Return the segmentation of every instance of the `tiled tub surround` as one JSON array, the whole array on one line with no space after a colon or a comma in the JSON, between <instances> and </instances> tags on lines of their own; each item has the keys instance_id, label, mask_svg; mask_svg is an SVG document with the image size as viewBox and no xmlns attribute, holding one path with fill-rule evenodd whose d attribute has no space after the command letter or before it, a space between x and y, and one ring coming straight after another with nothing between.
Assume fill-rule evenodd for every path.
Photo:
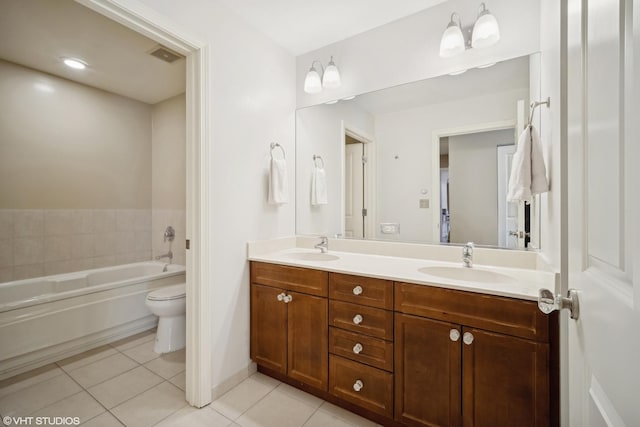
<instances>
[{"instance_id":1,"label":"tiled tub surround","mask_svg":"<svg viewBox=\"0 0 640 427\"><path fill-rule=\"evenodd\" d=\"M174 254L173 263L185 265L185 210L111 209L98 209L56 210L38 209L22 210L0 209L0 283L18 280L149 260L168 251L170 244L163 242L164 231L169 224L176 230L176 237L171 247Z\"/></svg>"},{"instance_id":2,"label":"tiled tub surround","mask_svg":"<svg viewBox=\"0 0 640 427\"><path fill-rule=\"evenodd\" d=\"M165 263L147 261L137 263L16 281L0 284L0 378L5 378L113 340L125 336L154 327L157 321L145 305L145 299L150 290L183 282L185 278L184 266L174 265L164 272Z\"/></svg>"}]
</instances>

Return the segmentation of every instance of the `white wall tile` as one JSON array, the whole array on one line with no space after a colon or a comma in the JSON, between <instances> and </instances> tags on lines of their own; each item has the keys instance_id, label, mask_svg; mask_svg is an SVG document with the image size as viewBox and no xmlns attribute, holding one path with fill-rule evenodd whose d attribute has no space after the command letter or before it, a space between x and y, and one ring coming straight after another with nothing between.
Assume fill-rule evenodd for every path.
<instances>
[{"instance_id":1,"label":"white wall tile","mask_svg":"<svg viewBox=\"0 0 640 427\"><path fill-rule=\"evenodd\" d=\"M110 256L105 256L97 257L93 258L93 268L99 268L117 265L116 255L108 255Z\"/></svg>"},{"instance_id":2,"label":"white wall tile","mask_svg":"<svg viewBox=\"0 0 640 427\"><path fill-rule=\"evenodd\" d=\"M44 230L45 236L50 236L69 235L72 231L72 211L68 210L44 210Z\"/></svg>"},{"instance_id":3,"label":"white wall tile","mask_svg":"<svg viewBox=\"0 0 640 427\"><path fill-rule=\"evenodd\" d=\"M41 237L21 237L14 239L14 245L13 249L14 259L14 266L33 264L44 262L44 239Z\"/></svg>"},{"instance_id":4,"label":"white wall tile","mask_svg":"<svg viewBox=\"0 0 640 427\"><path fill-rule=\"evenodd\" d=\"M75 260L90 258L95 255L95 234L80 234L78 235L71 235L71 258Z\"/></svg>"},{"instance_id":5,"label":"white wall tile","mask_svg":"<svg viewBox=\"0 0 640 427\"><path fill-rule=\"evenodd\" d=\"M151 231L141 231L139 232L134 232L134 240L133 251L136 252L149 251L151 248Z\"/></svg>"},{"instance_id":6,"label":"white wall tile","mask_svg":"<svg viewBox=\"0 0 640 427\"><path fill-rule=\"evenodd\" d=\"M81 210L76 210L72 211L72 215L71 226L73 234L89 234L94 232L94 210L83 209Z\"/></svg>"},{"instance_id":7,"label":"white wall tile","mask_svg":"<svg viewBox=\"0 0 640 427\"><path fill-rule=\"evenodd\" d=\"M49 236L44 238L44 261L46 262L67 260L71 260L71 250L72 244L71 235L67 234L68 235L54 236Z\"/></svg>"},{"instance_id":8,"label":"white wall tile","mask_svg":"<svg viewBox=\"0 0 640 427\"><path fill-rule=\"evenodd\" d=\"M152 223L151 212L150 210L137 210L135 213L134 225L133 230L136 231L150 231L152 227Z\"/></svg>"},{"instance_id":9,"label":"white wall tile","mask_svg":"<svg viewBox=\"0 0 640 427\"><path fill-rule=\"evenodd\" d=\"M13 215L14 231L14 237L23 237L42 236L44 232L44 212L41 210L15 210Z\"/></svg>"},{"instance_id":10,"label":"white wall tile","mask_svg":"<svg viewBox=\"0 0 640 427\"><path fill-rule=\"evenodd\" d=\"M134 229L136 214L136 210L116 210L116 227L115 231L122 232L129 231L133 231Z\"/></svg>"},{"instance_id":11,"label":"white wall tile","mask_svg":"<svg viewBox=\"0 0 640 427\"><path fill-rule=\"evenodd\" d=\"M95 233L110 233L116 231L116 210L93 210L94 230Z\"/></svg>"},{"instance_id":12,"label":"white wall tile","mask_svg":"<svg viewBox=\"0 0 640 427\"><path fill-rule=\"evenodd\" d=\"M0 267L0 283L8 282L14 280L13 277L13 268L12 266L10 267Z\"/></svg>"},{"instance_id":13,"label":"white wall tile","mask_svg":"<svg viewBox=\"0 0 640 427\"><path fill-rule=\"evenodd\" d=\"M70 271L81 271L88 270L94 268L94 259L92 258L86 258L84 259L74 259L70 261Z\"/></svg>"},{"instance_id":14,"label":"white wall tile","mask_svg":"<svg viewBox=\"0 0 640 427\"><path fill-rule=\"evenodd\" d=\"M120 231L115 234L115 245L116 254L124 254L128 253L135 252L136 238L134 231Z\"/></svg>"},{"instance_id":15,"label":"white wall tile","mask_svg":"<svg viewBox=\"0 0 640 427\"><path fill-rule=\"evenodd\" d=\"M44 276L44 266L43 262L38 264L24 265L18 266L14 266L13 272L14 280L18 280L27 279L31 278Z\"/></svg>"},{"instance_id":16,"label":"white wall tile","mask_svg":"<svg viewBox=\"0 0 640 427\"><path fill-rule=\"evenodd\" d=\"M111 232L107 233L96 233L95 236L94 249L95 247L95 254L97 257L102 256L115 255L116 251L116 237L115 232Z\"/></svg>"},{"instance_id":17,"label":"white wall tile","mask_svg":"<svg viewBox=\"0 0 640 427\"><path fill-rule=\"evenodd\" d=\"M2 209L0 212L0 235L6 238L13 237L14 233L14 210L8 209Z\"/></svg>"},{"instance_id":18,"label":"white wall tile","mask_svg":"<svg viewBox=\"0 0 640 427\"><path fill-rule=\"evenodd\" d=\"M7 267L12 267L14 263L13 256L13 239L9 238L0 239L0 268Z\"/></svg>"},{"instance_id":19,"label":"white wall tile","mask_svg":"<svg viewBox=\"0 0 640 427\"><path fill-rule=\"evenodd\" d=\"M71 260L66 260L62 261L45 262L44 267L44 271L45 275L53 275L66 273L74 271L73 268L73 264Z\"/></svg>"}]
</instances>

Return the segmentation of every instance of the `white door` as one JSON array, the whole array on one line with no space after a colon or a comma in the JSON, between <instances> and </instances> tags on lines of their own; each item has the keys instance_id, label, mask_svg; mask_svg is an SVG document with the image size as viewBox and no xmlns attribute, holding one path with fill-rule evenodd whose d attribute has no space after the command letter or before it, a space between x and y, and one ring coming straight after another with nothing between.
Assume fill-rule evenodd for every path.
<instances>
[{"instance_id":1,"label":"white door","mask_svg":"<svg viewBox=\"0 0 640 427\"><path fill-rule=\"evenodd\" d=\"M639 90L640 68L632 60L640 61L640 0L568 0L568 49L567 90L568 173L567 248L568 287L578 289L581 315L577 321L569 320L562 314L563 330L568 336L568 356L564 373L568 372L568 407L565 399L563 406L571 426L640 426L640 230L638 225L640 218L640 126Z\"/></svg>"},{"instance_id":2,"label":"white door","mask_svg":"<svg viewBox=\"0 0 640 427\"><path fill-rule=\"evenodd\" d=\"M345 145L345 228L345 237L361 239L364 238L364 220L363 216L364 202L364 165L363 161L364 151L364 143L350 143Z\"/></svg>"},{"instance_id":3,"label":"white door","mask_svg":"<svg viewBox=\"0 0 640 427\"><path fill-rule=\"evenodd\" d=\"M511 171L512 160L516 150L516 145L498 146L497 151L498 175L498 246L513 249L517 248L519 240L518 237L518 202L510 202L507 200L508 184Z\"/></svg>"}]
</instances>

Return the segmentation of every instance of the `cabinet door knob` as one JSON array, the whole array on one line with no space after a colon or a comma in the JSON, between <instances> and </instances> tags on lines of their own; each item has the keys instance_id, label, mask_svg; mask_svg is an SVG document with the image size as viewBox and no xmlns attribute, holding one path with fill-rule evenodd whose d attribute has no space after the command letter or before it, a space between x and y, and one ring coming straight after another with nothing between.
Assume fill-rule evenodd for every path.
<instances>
[{"instance_id":1,"label":"cabinet door knob","mask_svg":"<svg viewBox=\"0 0 640 427\"><path fill-rule=\"evenodd\" d=\"M362 294L363 292L363 288L359 285L358 285L353 288L353 294L357 296Z\"/></svg>"},{"instance_id":2,"label":"cabinet door knob","mask_svg":"<svg viewBox=\"0 0 640 427\"><path fill-rule=\"evenodd\" d=\"M473 344L474 338L473 334L469 332L465 332L463 336L463 342L467 345Z\"/></svg>"},{"instance_id":3,"label":"cabinet door knob","mask_svg":"<svg viewBox=\"0 0 640 427\"><path fill-rule=\"evenodd\" d=\"M353 387L354 391L359 392L364 386L363 382L362 381L358 379L353 385Z\"/></svg>"},{"instance_id":4,"label":"cabinet door knob","mask_svg":"<svg viewBox=\"0 0 640 427\"><path fill-rule=\"evenodd\" d=\"M353 348L353 353L358 354L362 352L363 351L363 347L361 343L356 343Z\"/></svg>"},{"instance_id":5,"label":"cabinet door knob","mask_svg":"<svg viewBox=\"0 0 640 427\"><path fill-rule=\"evenodd\" d=\"M287 303L291 302L293 298L292 297L291 295L285 295L283 299L284 302Z\"/></svg>"},{"instance_id":6,"label":"cabinet door knob","mask_svg":"<svg viewBox=\"0 0 640 427\"><path fill-rule=\"evenodd\" d=\"M363 322L363 317L359 314L358 314L353 317L353 323L357 325L358 325Z\"/></svg>"},{"instance_id":7,"label":"cabinet door knob","mask_svg":"<svg viewBox=\"0 0 640 427\"><path fill-rule=\"evenodd\" d=\"M286 296L286 294L285 293L282 293L277 295L277 300L283 302Z\"/></svg>"},{"instance_id":8,"label":"cabinet door knob","mask_svg":"<svg viewBox=\"0 0 640 427\"><path fill-rule=\"evenodd\" d=\"M457 342L458 341L460 337L460 333L458 329L451 329L450 332L450 337L451 341Z\"/></svg>"}]
</instances>

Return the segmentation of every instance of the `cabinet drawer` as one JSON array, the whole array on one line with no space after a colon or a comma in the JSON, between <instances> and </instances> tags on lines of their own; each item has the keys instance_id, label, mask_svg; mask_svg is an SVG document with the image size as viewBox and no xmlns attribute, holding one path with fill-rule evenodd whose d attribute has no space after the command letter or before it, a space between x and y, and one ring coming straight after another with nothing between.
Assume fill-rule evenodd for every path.
<instances>
[{"instance_id":1,"label":"cabinet drawer","mask_svg":"<svg viewBox=\"0 0 640 427\"><path fill-rule=\"evenodd\" d=\"M549 342L549 317L540 311L535 302L509 298L421 285L402 283L396 283L394 287L394 303L396 311L475 327L543 342Z\"/></svg>"},{"instance_id":2,"label":"cabinet drawer","mask_svg":"<svg viewBox=\"0 0 640 427\"><path fill-rule=\"evenodd\" d=\"M329 335L329 351L334 354L387 371L393 371L393 342L391 342L331 327Z\"/></svg>"},{"instance_id":3,"label":"cabinet drawer","mask_svg":"<svg viewBox=\"0 0 640 427\"><path fill-rule=\"evenodd\" d=\"M350 275L335 273L330 273L329 278L329 292L330 298L389 310L393 310L393 283L388 280L379 279Z\"/></svg>"},{"instance_id":4,"label":"cabinet drawer","mask_svg":"<svg viewBox=\"0 0 640 427\"><path fill-rule=\"evenodd\" d=\"M330 303L330 325L360 333L389 340L393 340L393 312L375 308L354 304L332 300Z\"/></svg>"},{"instance_id":5,"label":"cabinet drawer","mask_svg":"<svg viewBox=\"0 0 640 427\"><path fill-rule=\"evenodd\" d=\"M392 418L393 414L393 374L330 354L330 373L329 392L335 396L376 413Z\"/></svg>"},{"instance_id":6,"label":"cabinet drawer","mask_svg":"<svg viewBox=\"0 0 640 427\"><path fill-rule=\"evenodd\" d=\"M294 291L319 296L328 296L328 273L323 271L289 266L257 262L251 262L251 283L277 287L286 290Z\"/></svg>"}]
</instances>

